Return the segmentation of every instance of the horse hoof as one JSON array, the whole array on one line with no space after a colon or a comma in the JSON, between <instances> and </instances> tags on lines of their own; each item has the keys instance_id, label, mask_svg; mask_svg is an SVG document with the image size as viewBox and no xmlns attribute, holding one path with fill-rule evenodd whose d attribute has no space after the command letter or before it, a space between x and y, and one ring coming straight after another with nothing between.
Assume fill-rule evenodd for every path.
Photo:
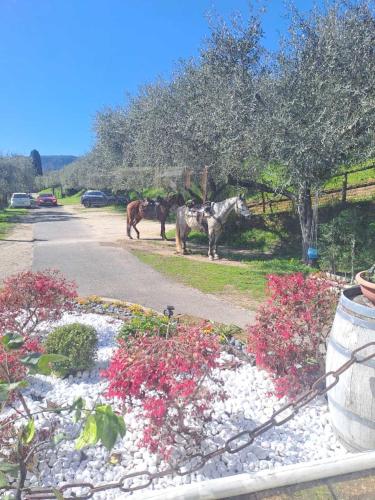
<instances>
[{"instance_id":1,"label":"horse hoof","mask_svg":"<svg viewBox=\"0 0 375 500\"><path fill-rule=\"evenodd\" d=\"M219 255L215 254L213 258L215 260L219 260L220 259Z\"/></svg>"},{"instance_id":2,"label":"horse hoof","mask_svg":"<svg viewBox=\"0 0 375 500\"><path fill-rule=\"evenodd\" d=\"M133 237L129 235L128 238L132 240L133 238Z\"/></svg>"},{"instance_id":3,"label":"horse hoof","mask_svg":"<svg viewBox=\"0 0 375 500\"><path fill-rule=\"evenodd\" d=\"M208 257L210 261L214 260L213 256L211 255L208 256Z\"/></svg>"}]
</instances>

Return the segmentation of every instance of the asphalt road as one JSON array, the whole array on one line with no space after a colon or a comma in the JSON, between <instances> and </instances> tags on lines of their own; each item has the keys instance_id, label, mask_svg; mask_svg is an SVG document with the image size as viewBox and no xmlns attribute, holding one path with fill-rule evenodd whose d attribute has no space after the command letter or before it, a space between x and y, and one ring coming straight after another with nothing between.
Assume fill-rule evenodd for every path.
<instances>
[{"instance_id":1,"label":"asphalt road","mask_svg":"<svg viewBox=\"0 0 375 500\"><path fill-rule=\"evenodd\" d=\"M32 269L58 268L67 278L76 280L80 295L96 295L118 299L136 303L162 311L166 305L175 305L176 314L187 314L229 324L236 324L242 327L253 321L254 316L253 312L231 304L212 295L205 294L197 290L172 281L138 260L132 253L123 248L98 239L97 235L86 221L67 207L58 207L54 208L44 208L34 212L32 219L34 244Z\"/></svg>"}]
</instances>

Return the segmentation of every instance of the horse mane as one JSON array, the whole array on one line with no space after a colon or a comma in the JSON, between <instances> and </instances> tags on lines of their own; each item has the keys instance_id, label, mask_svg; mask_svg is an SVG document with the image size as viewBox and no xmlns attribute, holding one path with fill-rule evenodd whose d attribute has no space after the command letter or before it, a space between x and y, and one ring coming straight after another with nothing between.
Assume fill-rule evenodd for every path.
<instances>
[{"instance_id":1,"label":"horse mane","mask_svg":"<svg viewBox=\"0 0 375 500\"><path fill-rule=\"evenodd\" d=\"M169 195L164 199L170 208L173 205L182 206L186 203L185 202L184 198L181 193L177 192Z\"/></svg>"}]
</instances>

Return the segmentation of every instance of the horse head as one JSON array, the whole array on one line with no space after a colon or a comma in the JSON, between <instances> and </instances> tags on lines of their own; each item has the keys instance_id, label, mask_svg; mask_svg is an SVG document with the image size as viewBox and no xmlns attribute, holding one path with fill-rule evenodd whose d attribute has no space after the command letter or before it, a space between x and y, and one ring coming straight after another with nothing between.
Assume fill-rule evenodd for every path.
<instances>
[{"instance_id":1,"label":"horse head","mask_svg":"<svg viewBox=\"0 0 375 500\"><path fill-rule=\"evenodd\" d=\"M251 214L246 204L244 195L240 194L237 198L236 200L235 207L235 211L237 215L240 215L246 218L250 218Z\"/></svg>"},{"instance_id":2,"label":"horse head","mask_svg":"<svg viewBox=\"0 0 375 500\"><path fill-rule=\"evenodd\" d=\"M179 207L183 206L185 203L184 197L183 197L181 193L177 193L170 195L166 200L169 207L169 208L176 207L176 208Z\"/></svg>"}]
</instances>

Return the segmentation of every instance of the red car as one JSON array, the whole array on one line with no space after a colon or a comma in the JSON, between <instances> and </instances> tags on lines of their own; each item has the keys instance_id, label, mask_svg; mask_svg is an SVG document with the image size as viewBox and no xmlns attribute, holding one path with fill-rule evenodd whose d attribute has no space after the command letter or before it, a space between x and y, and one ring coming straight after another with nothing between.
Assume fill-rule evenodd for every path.
<instances>
[{"instance_id":1,"label":"red car","mask_svg":"<svg viewBox=\"0 0 375 500\"><path fill-rule=\"evenodd\" d=\"M37 198L37 202L39 206L56 206L57 204L57 198L51 193L40 193Z\"/></svg>"}]
</instances>

